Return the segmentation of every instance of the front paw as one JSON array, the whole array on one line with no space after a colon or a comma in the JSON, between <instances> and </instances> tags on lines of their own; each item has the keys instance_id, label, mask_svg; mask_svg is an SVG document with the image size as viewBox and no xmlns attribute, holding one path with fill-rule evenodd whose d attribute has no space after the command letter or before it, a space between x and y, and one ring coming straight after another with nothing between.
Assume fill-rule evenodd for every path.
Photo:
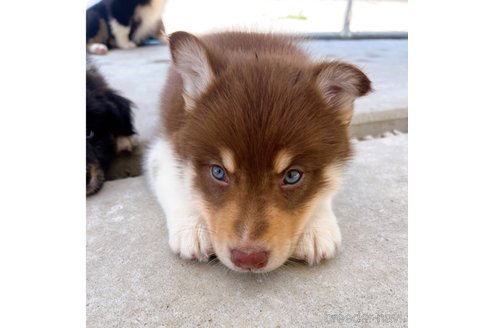
<instances>
[{"instance_id":1,"label":"front paw","mask_svg":"<svg viewBox=\"0 0 492 328\"><path fill-rule=\"evenodd\" d=\"M198 224L188 227L181 227L181 230L170 231L169 236L169 244L174 253L184 259L203 261L207 261L213 253L213 249L208 232L203 224Z\"/></svg>"},{"instance_id":2,"label":"front paw","mask_svg":"<svg viewBox=\"0 0 492 328\"><path fill-rule=\"evenodd\" d=\"M119 44L119 48L127 50L132 49L134 49L138 46L132 41L129 41Z\"/></svg>"},{"instance_id":3,"label":"front paw","mask_svg":"<svg viewBox=\"0 0 492 328\"><path fill-rule=\"evenodd\" d=\"M132 135L128 136L120 136L116 137L115 142L116 140L116 152L120 152L124 151L131 152L134 148L138 146L139 142L138 137L135 135Z\"/></svg>"},{"instance_id":4,"label":"front paw","mask_svg":"<svg viewBox=\"0 0 492 328\"><path fill-rule=\"evenodd\" d=\"M108 48L107 47L105 44L97 43L92 43L94 44L89 44L87 47L88 52L94 54L100 55L104 55L108 52Z\"/></svg>"},{"instance_id":5,"label":"front paw","mask_svg":"<svg viewBox=\"0 0 492 328\"><path fill-rule=\"evenodd\" d=\"M294 258L306 262L310 265L318 264L323 260L333 258L341 244L341 236L339 228L336 222L333 223L335 224L319 226L308 226L299 239L295 250L292 256Z\"/></svg>"}]
</instances>

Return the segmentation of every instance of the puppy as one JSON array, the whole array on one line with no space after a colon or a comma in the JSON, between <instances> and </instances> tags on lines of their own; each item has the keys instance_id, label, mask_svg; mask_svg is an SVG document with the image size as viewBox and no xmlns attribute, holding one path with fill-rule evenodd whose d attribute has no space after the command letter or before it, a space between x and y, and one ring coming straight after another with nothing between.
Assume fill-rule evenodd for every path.
<instances>
[{"instance_id":1,"label":"puppy","mask_svg":"<svg viewBox=\"0 0 492 328\"><path fill-rule=\"evenodd\" d=\"M169 37L173 63L162 97L162 133L152 144L147 154L145 169L148 181L166 215L170 248L184 259L206 260L213 252L226 267L239 272L267 272L278 268L290 257L305 261L311 265L333 257L341 242L340 230L331 206L331 200L340 183L342 167L351 155L348 127L352 116L354 99L371 91L371 82L361 70L349 64L338 61L313 62L292 37L269 34L232 32L213 34L198 38L185 32L176 32Z\"/></svg>"},{"instance_id":2,"label":"puppy","mask_svg":"<svg viewBox=\"0 0 492 328\"><path fill-rule=\"evenodd\" d=\"M161 17L163 12L164 0L102 0L86 10L86 43L88 53L103 54L107 53L109 48L133 49L148 38L154 36L164 41L164 28Z\"/></svg>"},{"instance_id":3,"label":"puppy","mask_svg":"<svg viewBox=\"0 0 492 328\"><path fill-rule=\"evenodd\" d=\"M113 158L118 151L131 151L136 144L135 132L132 121L131 107L134 105L131 101L119 95L114 90L110 88L104 79L96 69L89 64L86 73L86 195L90 195L95 193L100 190L104 182L106 173Z\"/></svg>"}]
</instances>

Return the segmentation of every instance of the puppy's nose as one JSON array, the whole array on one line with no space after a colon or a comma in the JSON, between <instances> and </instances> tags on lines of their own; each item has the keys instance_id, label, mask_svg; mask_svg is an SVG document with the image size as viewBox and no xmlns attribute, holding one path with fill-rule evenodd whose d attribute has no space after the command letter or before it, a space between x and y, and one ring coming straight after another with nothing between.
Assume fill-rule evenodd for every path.
<instances>
[{"instance_id":1,"label":"puppy's nose","mask_svg":"<svg viewBox=\"0 0 492 328\"><path fill-rule=\"evenodd\" d=\"M231 252L231 261L238 267L244 269L259 269L265 266L268 260L268 253L265 251L261 251L245 252L234 248Z\"/></svg>"}]
</instances>

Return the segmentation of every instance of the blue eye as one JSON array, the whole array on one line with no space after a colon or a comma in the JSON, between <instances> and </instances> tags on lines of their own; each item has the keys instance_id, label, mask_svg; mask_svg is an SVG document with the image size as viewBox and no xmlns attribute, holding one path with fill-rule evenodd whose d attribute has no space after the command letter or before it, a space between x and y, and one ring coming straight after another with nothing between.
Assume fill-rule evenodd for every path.
<instances>
[{"instance_id":1,"label":"blue eye","mask_svg":"<svg viewBox=\"0 0 492 328\"><path fill-rule=\"evenodd\" d=\"M283 184L286 185L291 185L295 184L299 182L302 176L302 174L299 170L293 169L291 169L285 173L283 180Z\"/></svg>"},{"instance_id":2,"label":"blue eye","mask_svg":"<svg viewBox=\"0 0 492 328\"><path fill-rule=\"evenodd\" d=\"M213 165L211 168L211 173L213 177L217 180L221 181L225 181L226 177L226 173L224 169L221 167L217 165Z\"/></svg>"}]
</instances>

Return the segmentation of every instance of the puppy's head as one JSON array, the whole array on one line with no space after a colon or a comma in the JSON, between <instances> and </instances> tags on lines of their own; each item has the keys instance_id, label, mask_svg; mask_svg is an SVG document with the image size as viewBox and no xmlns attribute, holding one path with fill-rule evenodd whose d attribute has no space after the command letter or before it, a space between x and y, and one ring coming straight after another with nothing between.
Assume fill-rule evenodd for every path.
<instances>
[{"instance_id":1,"label":"puppy's head","mask_svg":"<svg viewBox=\"0 0 492 328\"><path fill-rule=\"evenodd\" d=\"M135 134L132 119L131 107L134 105L131 101L121 96L115 91L109 87L104 79L95 68L91 67L86 70L86 195L90 195L95 193L100 190L104 182L105 173L108 169L116 151L116 146L115 139L119 136L129 136Z\"/></svg>"},{"instance_id":2,"label":"puppy's head","mask_svg":"<svg viewBox=\"0 0 492 328\"><path fill-rule=\"evenodd\" d=\"M206 220L215 252L220 260L231 269L241 271L268 272L282 265L292 253L307 222L320 201L337 188L339 167L351 156L348 129L355 98L366 94L370 89L370 81L360 70L351 65L340 62L313 63L301 57L263 53L241 54L236 58L221 58L220 54L212 52L200 39L180 31L172 35L170 41L175 70L182 79L185 117L181 132L176 139L177 147L185 159L193 178L196 201Z\"/></svg>"}]
</instances>

